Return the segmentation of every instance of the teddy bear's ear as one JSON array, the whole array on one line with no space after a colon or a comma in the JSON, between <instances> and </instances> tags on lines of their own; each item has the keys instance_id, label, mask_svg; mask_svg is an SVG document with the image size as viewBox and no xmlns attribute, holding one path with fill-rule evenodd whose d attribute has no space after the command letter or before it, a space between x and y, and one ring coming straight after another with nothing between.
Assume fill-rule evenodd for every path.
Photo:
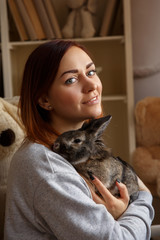
<instances>
[{"instance_id":1,"label":"teddy bear's ear","mask_svg":"<svg viewBox=\"0 0 160 240\"><path fill-rule=\"evenodd\" d=\"M88 7L89 12L94 13L96 13L97 5L97 1L95 0L88 0L87 9Z\"/></svg>"},{"instance_id":2,"label":"teddy bear's ear","mask_svg":"<svg viewBox=\"0 0 160 240\"><path fill-rule=\"evenodd\" d=\"M145 101L140 101L136 104L135 111L135 115L136 123L140 125L142 125L145 121L146 109L146 105Z\"/></svg>"}]
</instances>

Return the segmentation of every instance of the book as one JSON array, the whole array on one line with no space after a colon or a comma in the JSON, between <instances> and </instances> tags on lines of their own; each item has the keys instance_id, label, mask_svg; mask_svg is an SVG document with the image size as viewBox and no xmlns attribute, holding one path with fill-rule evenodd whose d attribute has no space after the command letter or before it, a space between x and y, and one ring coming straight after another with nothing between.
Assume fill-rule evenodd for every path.
<instances>
[{"instance_id":1,"label":"book","mask_svg":"<svg viewBox=\"0 0 160 240\"><path fill-rule=\"evenodd\" d=\"M18 32L19 36L22 41L28 40L29 38L23 22L20 14L16 5L15 1L13 0L8 0L8 5L14 21Z\"/></svg>"},{"instance_id":2,"label":"book","mask_svg":"<svg viewBox=\"0 0 160 240\"><path fill-rule=\"evenodd\" d=\"M37 37L39 40L47 38L46 37L46 35L45 34L42 26L38 15L32 0L23 0L24 5L28 13L29 18L30 16L31 21L36 33Z\"/></svg>"},{"instance_id":3,"label":"book","mask_svg":"<svg viewBox=\"0 0 160 240\"><path fill-rule=\"evenodd\" d=\"M31 21L29 17L26 9L22 0L15 0L15 2L19 10L19 12L21 16L22 20L24 24L30 40L37 40L38 38L35 31Z\"/></svg>"},{"instance_id":4,"label":"book","mask_svg":"<svg viewBox=\"0 0 160 240\"><path fill-rule=\"evenodd\" d=\"M37 11L39 17L45 33L47 38L47 39L51 39L55 38L55 33L53 32L51 24L48 17L47 13L45 9L45 7L43 3L43 0L33 0L33 2Z\"/></svg>"},{"instance_id":5,"label":"book","mask_svg":"<svg viewBox=\"0 0 160 240\"><path fill-rule=\"evenodd\" d=\"M115 14L115 10L117 2L117 0L108 0L106 4L106 8L104 14L103 20L102 21L102 25L100 30L100 34L98 35L102 36L106 36L110 34L109 33L111 29L112 22Z\"/></svg>"},{"instance_id":6,"label":"book","mask_svg":"<svg viewBox=\"0 0 160 240\"><path fill-rule=\"evenodd\" d=\"M121 0L118 0L118 2L115 15L114 19L113 24L111 27L111 35L123 35L124 33L123 15L123 5Z\"/></svg>"},{"instance_id":7,"label":"book","mask_svg":"<svg viewBox=\"0 0 160 240\"><path fill-rule=\"evenodd\" d=\"M62 36L59 25L54 9L54 8L50 0L43 0L44 5L47 13L48 14L51 25L57 39L58 38L62 38Z\"/></svg>"},{"instance_id":8,"label":"book","mask_svg":"<svg viewBox=\"0 0 160 240\"><path fill-rule=\"evenodd\" d=\"M11 12L9 8L8 9L8 24L9 28L8 26L9 34L9 38L11 42L14 41L22 41L19 34L15 23Z\"/></svg>"}]
</instances>

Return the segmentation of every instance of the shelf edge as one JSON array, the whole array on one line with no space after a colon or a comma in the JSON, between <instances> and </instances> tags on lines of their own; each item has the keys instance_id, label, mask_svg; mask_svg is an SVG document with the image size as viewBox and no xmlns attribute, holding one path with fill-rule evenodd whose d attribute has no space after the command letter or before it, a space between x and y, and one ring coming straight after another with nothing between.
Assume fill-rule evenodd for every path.
<instances>
[{"instance_id":1,"label":"shelf edge","mask_svg":"<svg viewBox=\"0 0 160 240\"><path fill-rule=\"evenodd\" d=\"M103 102L108 101L127 101L127 99L126 95L110 95L106 96L102 96L102 100Z\"/></svg>"},{"instance_id":2,"label":"shelf edge","mask_svg":"<svg viewBox=\"0 0 160 240\"><path fill-rule=\"evenodd\" d=\"M117 41L124 42L124 36L108 36L106 37L101 37L85 38L79 38L69 39L67 40L71 40L79 42L87 42L104 41ZM37 41L21 41L9 42L9 46L10 48L19 46L34 45L39 45L46 42L50 41L52 40L39 40Z\"/></svg>"}]
</instances>

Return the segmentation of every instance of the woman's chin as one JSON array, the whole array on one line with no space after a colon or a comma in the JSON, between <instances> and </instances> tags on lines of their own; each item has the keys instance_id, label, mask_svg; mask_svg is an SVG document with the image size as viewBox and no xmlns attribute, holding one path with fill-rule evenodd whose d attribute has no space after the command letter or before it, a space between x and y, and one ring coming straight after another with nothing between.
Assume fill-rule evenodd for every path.
<instances>
[{"instance_id":1,"label":"woman's chin","mask_svg":"<svg viewBox=\"0 0 160 240\"><path fill-rule=\"evenodd\" d=\"M98 109L90 113L90 117L88 118L97 118L102 116L102 109Z\"/></svg>"}]
</instances>

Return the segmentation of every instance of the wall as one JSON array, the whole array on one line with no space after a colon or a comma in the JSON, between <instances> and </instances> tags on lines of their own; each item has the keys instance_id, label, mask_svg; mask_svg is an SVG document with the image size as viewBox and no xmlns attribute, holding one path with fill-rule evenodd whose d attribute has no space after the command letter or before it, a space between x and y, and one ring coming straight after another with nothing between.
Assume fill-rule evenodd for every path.
<instances>
[{"instance_id":1,"label":"wall","mask_svg":"<svg viewBox=\"0 0 160 240\"><path fill-rule=\"evenodd\" d=\"M133 54L134 83L135 103L139 100L147 96L160 96L160 23L160 16L159 12L160 8L160 0L131 0L132 32Z\"/></svg>"},{"instance_id":2,"label":"wall","mask_svg":"<svg viewBox=\"0 0 160 240\"><path fill-rule=\"evenodd\" d=\"M135 103L141 99L147 96L160 96L160 0L131 0L131 10L132 32L133 56L134 83L134 91ZM155 210L155 216L153 224L160 224L160 200L158 197L154 197L153 201L153 205Z\"/></svg>"}]
</instances>

